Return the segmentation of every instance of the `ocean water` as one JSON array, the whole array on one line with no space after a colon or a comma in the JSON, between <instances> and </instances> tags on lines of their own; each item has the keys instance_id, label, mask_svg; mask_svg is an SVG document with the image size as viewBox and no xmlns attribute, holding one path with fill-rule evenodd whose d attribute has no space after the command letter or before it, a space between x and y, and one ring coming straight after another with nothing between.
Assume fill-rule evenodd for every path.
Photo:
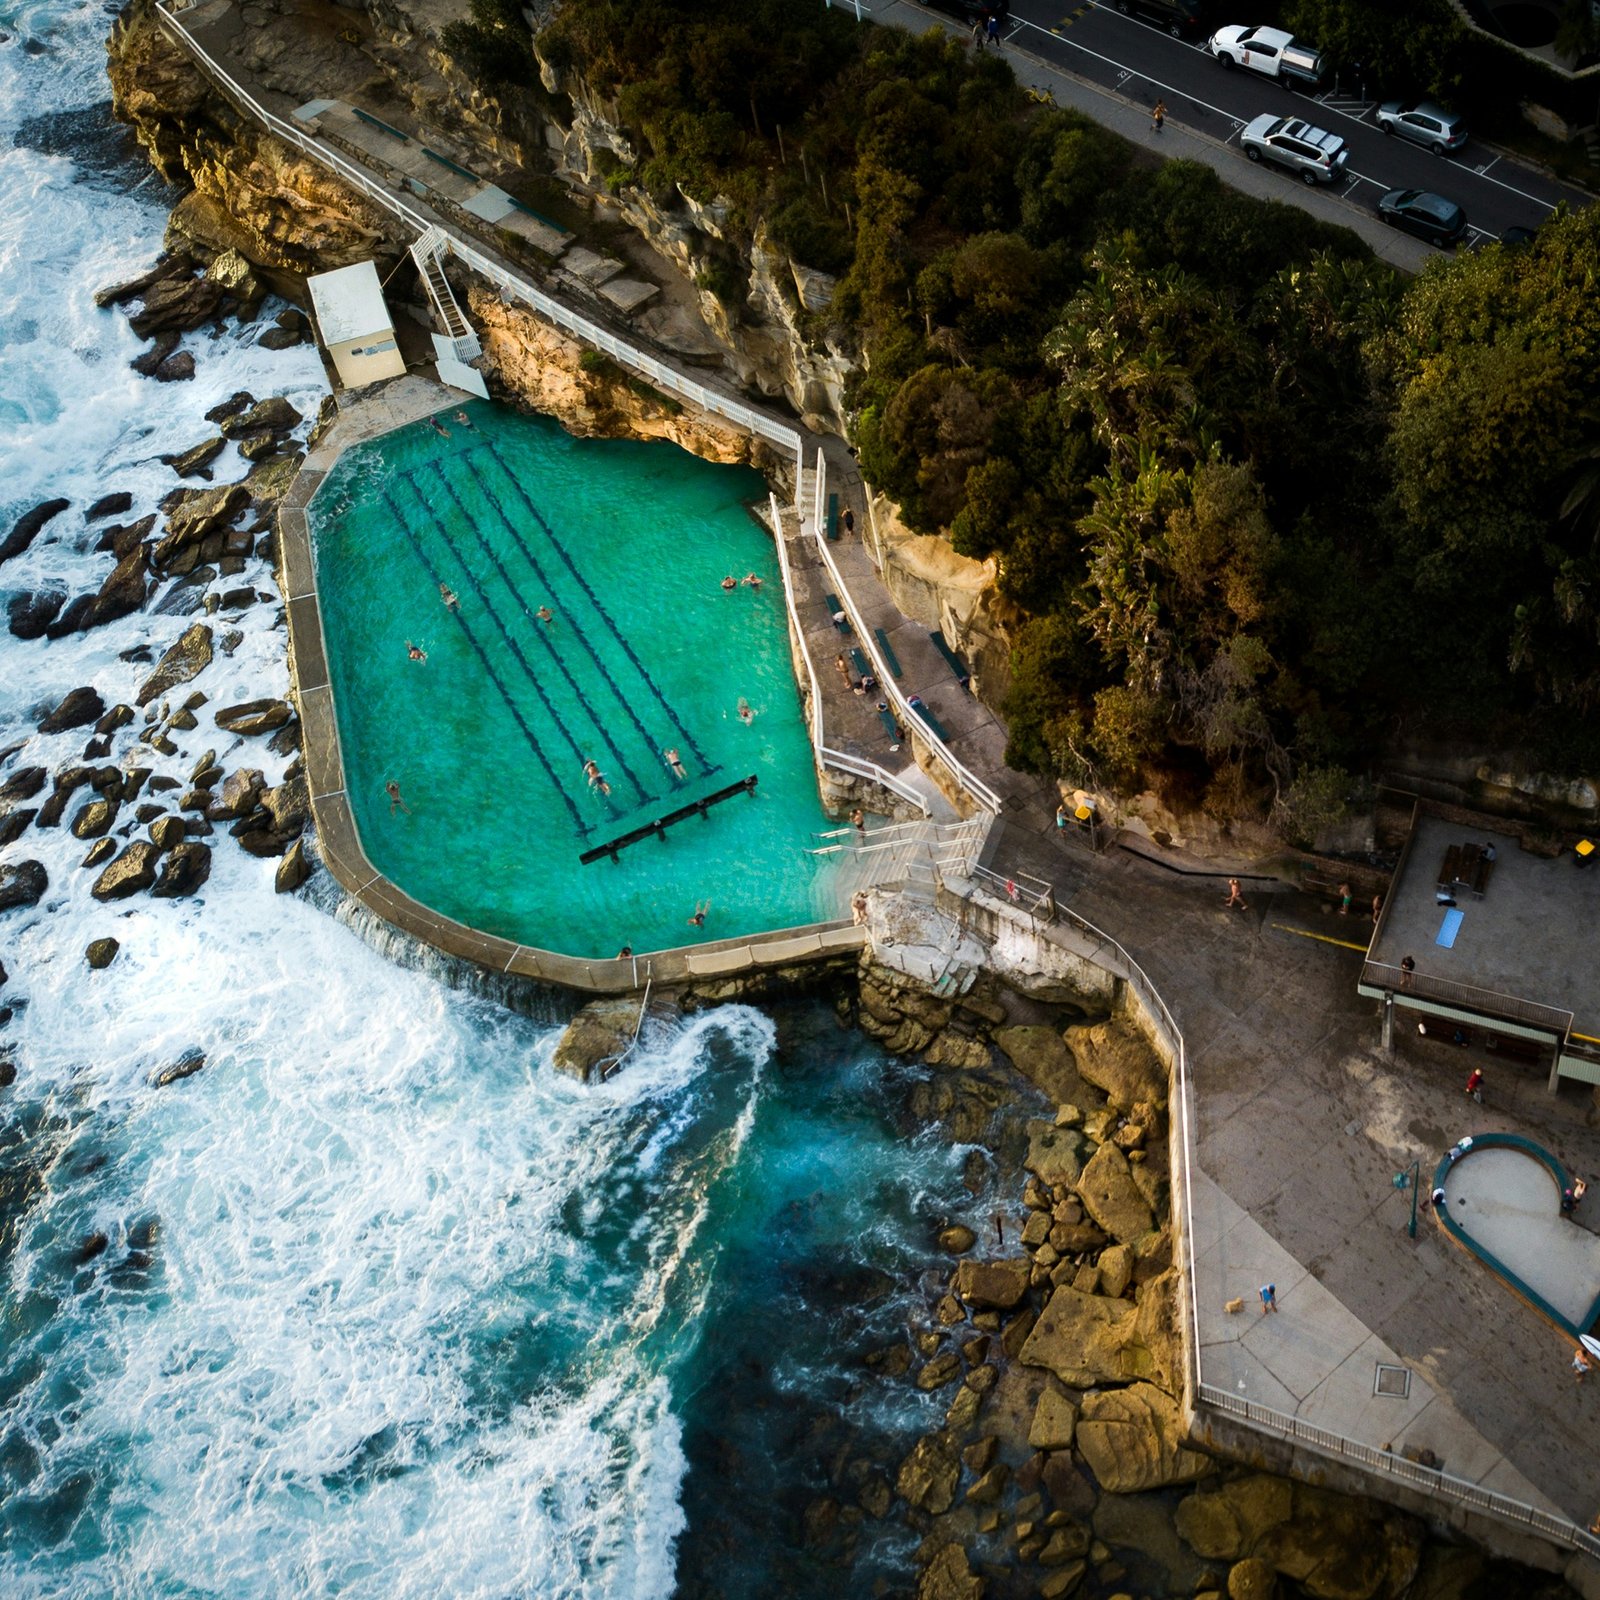
<instances>
[{"instance_id":1,"label":"ocean water","mask_svg":"<svg viewBox=\"0 0 1600 1600\"><path fill-rule=\"evenodd\" d=\"M885 1472L943 1405L908 1386L862 1387L860 1352L899 1335L923 1298L936 1227L993 1204L960 1186L963 1151L908 1130L904 1103L916 1076L837 1027L825 1005L724 1009L652 1030L624 1075L584 1090L548 1070L563 1002L524 1016L388 960L313 898L274 896L272 868L218 837L211 879L192 900L96 905L78 841L64 828L28 831L0 860L40 859L51 883L38 908L0 913L0 1048L17 1075L0 1093L0 1594L9 1597L616 1597L839 1592L840 1576L805 1556L802 1508L827 1486L844 1428L854 1458ZM315 411L323 378L311 351L262 352L251 329L189 336L197 380L160 387L127 369L138 348L120 313L93 308L92 289L143 268L158 250L168 201L103 112L103 8L42 3L0 10L0 526L49 495L73 500L26 555L0 568L0 598L45 587L82 593L110 569L81 513L102 492L129 489L139 516L174 483L157 458L204 437L203 410L241 387ZM38 736L37 712L80 683L130 702L147 668L123 654L164 650L191 618L156 608L64 642L0 640L0 774L80 760L86 732ZM279 779L286 762L220 734L209 709L287 688L278 605L253 606L197 685L210 699L160 770L182 777L206 748ZM849 1585L907 1584L905 1536L882 1524L866 1534ZM196 1048L208 1058L198 1074L158 1090L151 1073ZM91 973L83 948L100 935L121 941L114 965ZM218 482L243 472L231 448L217 462Z\"/></svg>"},{"instance_id":2,"label":"ocean water","mask_svg":"<svg viewBox=\"0 0 1600 1600\"><path fill-rule=\"evenodd\" d=\"M444 413L442 436L421 422L343 455L309 507L347 787L368 858L416 899L463 923L566 955L611 958L624 943L638 953L833 919L843 910L824 857L808 853L828 828L790 659L781 574L771 537L748 512L767 492L754 470L709 464L667 443L574 439L552 421L480 402ZM756 786L608 857L584 863L583 854L754 776ZM407 810L391 808L384 785L398 782ZM725 574L762 580L724 591ZM709 902L704 926L689 927L689 914ZM584 777L591 760L605 776L603 788ZM458 598L453 610L440 599L440 582ZM681 775L664 758L677 751Z\"/></svg>"}]
</instances>

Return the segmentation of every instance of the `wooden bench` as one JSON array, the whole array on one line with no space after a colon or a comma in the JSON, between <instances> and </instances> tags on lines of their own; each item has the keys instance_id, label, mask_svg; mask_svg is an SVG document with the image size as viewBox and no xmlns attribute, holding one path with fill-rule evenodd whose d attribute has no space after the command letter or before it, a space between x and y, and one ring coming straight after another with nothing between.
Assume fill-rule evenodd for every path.
<instances>
[{"instance_id":1,"label":"wooden bench","mask_svg":"<svg viewBox=\"0 0 1600 1600\"><path fill-rule=\"evenodd\" d=\"M1452 893L1457 886L1459 874L1461 870L1462 846L1452 845L1447 848L1438 873L1437 887L1441 892Z\"/></svg>"},{"instance_id":2,"label":"wooden bench","mask_svg":"<svg viewBox=\"0 0 1600 1600\"><path fill-rule=\"evenodd\" d=\"M879 710L878 714L890 739L891 743L898 746L902 739L902 731L893 714L887 707Z\"/></svg>"},{"instance_id":3,"label":"wooden bench","mask_svg":"<svg viewBox=\"0 0 1600 1600\"><path fill-rule=\"evenodd\" d=\"M875 636L879 644L885 661L892 676L898 680L902 675L901 667L890 643L884 628L880 627L874 629Z\"/></svg>"},{"instance_id":4,"label":"wooden bench","mask_svg":"<svg viewBox=\"0 0 1600 1600\"><path fill-rule=\"evenodd\" d=\"M831 493L828 498L826 521L826 538L831 542L836 542L839 538L839 514L838 497L836 493Z\"/></svg>"},{"instance_id":5,"label":"wooden bench","mask_svg":"<svg viewBox=\"0 0 1600 1600\"><path fill-rule=\"evenodd\" d=\"M970 675L958 656L953 652L945 640L941 631L936 630L929 633L929 638L954 673L963 688L967 687L970 680Z\"/></svg>"},{"instance_id":6,"label":"wooden bench","mask_svg":"<svg viewBox=\"0 0 1600 1600\"><path fill-rule=\"evenodd\" d=\"M910 703L911 708L916 714L941 741L948 743L949 736L944 728L929 708L918 699L913 699Z\"/></svg>"},{"instance_id":7,"label":"wooden bench","mask_svg":"<svg viewBox=\"0 0 1600 1600\"><path fill-rule=\"evenodd\" d=\"M851 630L848 619L837 596L832 593L826 593L823 598L831 619L839 632L844 635L848 635Z\"/></svg>"},{"instance_id":8,"label":"wooden bench","mask_svg":"<svg viewBox=\"0 0 1600 1600\"><path fill-rule=\"evenodd\" d=\"M871 669L870 664L861 649L857 647L852 647L849 652L850 658L858 677L863 678L871 675Z\"/></svg>"}]
</instances>

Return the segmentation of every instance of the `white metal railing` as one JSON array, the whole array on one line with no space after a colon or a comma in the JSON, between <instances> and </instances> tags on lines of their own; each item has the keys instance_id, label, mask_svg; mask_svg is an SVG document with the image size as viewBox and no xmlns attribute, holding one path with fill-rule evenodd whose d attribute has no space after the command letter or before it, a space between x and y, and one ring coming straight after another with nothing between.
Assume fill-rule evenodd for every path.
<instances>
[{"instance_id":1,"label":"white metal railing","mask_svg":"<svg viewBox=\"0 0 1600 1600\"><path fill-rule=\"evenodd\" d=\"M866 626L853 597L829 550L823 525L814 516L811 521L813 540L863 648L872 659L878 683L901 712L908 728L914 728L960 786L984 809L997 815L1003 807L1002 798L967 768L917 714L887 668L874 635ZM819 481L824 472L819 449Z\"/></svg>"},{"instance_id":2,"label":"white metal railing","mask_svg":"<svg viewBox=\"0 0 1600 1600\"><path fill-rule=\"evenodd\" d=\"M905 781L872 762L831 749L825 742L822 693L805 635L800 624L795 599L795 589L782 522L782 515L775 496L769 491L770 514L790 624L804 665L811 692L812 712L812 740L817 760L856 776L870 779L918 807L927 816L930 808L925 797Z\"/></svg>"},{"instance_id":3,"label":"white metal railing","mask_svg":"<svg viewBox=\"0 0 1600 1600\"><path fill-rule=\"evenodd\" d=\"M693 380L643 352L503 268L391 192L371 174L263 106L206 52L170 9L174 0L158 0L155 13L170 34L238 105L274 133L332 171L422 234L437 228L457 257L550 321L638 372L654 385L741 426L790 452L795 459L797 506L805 442L798 431Z\"/></svg>"}]
</instances>

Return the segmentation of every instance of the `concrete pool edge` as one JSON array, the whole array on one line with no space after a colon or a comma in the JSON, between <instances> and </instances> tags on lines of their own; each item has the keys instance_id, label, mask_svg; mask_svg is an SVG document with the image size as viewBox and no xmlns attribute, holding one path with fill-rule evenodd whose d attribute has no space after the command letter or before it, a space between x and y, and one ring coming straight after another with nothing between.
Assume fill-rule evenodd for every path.
<instances>
[{"instance_id":1,"label":"concrete pool edge","mask_svg":"<svg viewBox=\"0 0 1600 1600\"><path fill-rule=\"evenodd\" d=\"M386 385L381 395L369 397L389 413L382 426L365 426L344 411L308 455L278 510L277 525L279 574L289 633L288 668L301 719L305 770L319 853L330 874L352 898L383 920L439 952L502 973L592 993L611 994L633 992L646 982L677 983L723 978L832 959L858 951L865 945L866 930L847 920L814 923L642 954L634 960L574 957L483 932L426 907L376 868L366 853L348 800L307 509L331 469L349 448L431 414L454 401L450 392L414 375Z\"/></svg>"}]
</instances>

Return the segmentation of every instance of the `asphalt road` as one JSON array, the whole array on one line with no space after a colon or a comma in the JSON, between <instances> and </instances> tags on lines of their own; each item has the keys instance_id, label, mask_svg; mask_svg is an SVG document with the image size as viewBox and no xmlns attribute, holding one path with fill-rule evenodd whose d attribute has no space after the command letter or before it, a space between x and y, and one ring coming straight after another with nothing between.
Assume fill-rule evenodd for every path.
<instances>
[{"instance_id":1,"label":"asphalt road","mask_svg":"<svg viewBox=\"0 0 1600 1600\"><path fill-rule=\"evenodd\" d=\"M1191 154L1185 134L1207 142L1217 151L1211 163L1231 184L1353 225L1396 264L1415 271L1434 248L1379 225L1373 208L1380 194L1395 188L1430 189L1463 206L1469 219L1469 243L1482 243L1514 225L1537 227L1563 198L1578 209L1594 197L1472 139L1456 154L1441 157L1397 137L1386 137L1371 119L1377 103L1364 99L1360 84L1335 84L1314 95L1287 90L1277 82L1243 69L1228 70L1203 50L1203 41L1175 40L1163 30L1094 0L1014 0L1003 43L1025 84L1040 76L1028 71L1030 56L1106 96L1146 110L1159 98L1166 100L1172 154ZM1253 170L1236 143L1244 124L1263 112L1300 116L1346 139L1351 156L1342 181L1312 190L1292 172L1263 163ZM938 8L905 0L863 0L861 9L883 20L964 31L963 25ZM1119 122L1086 105L1099 121Z\"/></svg>"}]
</instances>

